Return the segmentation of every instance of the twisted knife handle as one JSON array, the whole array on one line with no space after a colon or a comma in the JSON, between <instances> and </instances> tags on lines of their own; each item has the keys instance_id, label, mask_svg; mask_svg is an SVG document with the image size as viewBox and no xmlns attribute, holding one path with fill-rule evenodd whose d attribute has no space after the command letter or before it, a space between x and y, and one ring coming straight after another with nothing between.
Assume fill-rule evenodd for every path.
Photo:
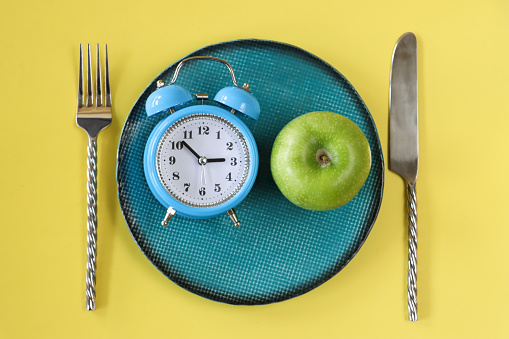
<instances>
[{"instance_id":1,"label":"twisted knife handle","mask_svg":"<svg viewBox=\"0 0 509 339\"><path fill-rule=\"evenodd\" d=\"M409 321L417 321L417 203L415 182L413 183L408 183L408 208L409 226L408 233L409 245L408 268L408 299Z\"/></svg>"},{"instance_id":2,"label":"twisted knife handle","mask_svg":"<svg viewBox=\"0 0 509 339\"><path fill-rule=\"evenodd\" d=\"M97 137L89 137L89 141L87 149L88 158L87 159L87 256L86 291L86 310L95 310L95 295L96 273L97 234L97 218L96 214L97 206L97 195L96 191L97 187L97 181L96 177L97 169Z\"/></svg>"}]
</instances>

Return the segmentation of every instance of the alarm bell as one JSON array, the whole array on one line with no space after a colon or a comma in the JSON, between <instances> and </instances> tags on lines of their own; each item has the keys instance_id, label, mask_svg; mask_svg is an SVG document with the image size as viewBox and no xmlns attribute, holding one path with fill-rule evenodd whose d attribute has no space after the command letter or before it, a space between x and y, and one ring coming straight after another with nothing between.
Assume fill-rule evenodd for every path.
<instances>
[{"instance_id":1,"label":"alarm bell","mask_svg":"<svg viewBox=\"0 0 509 339\"><path fill-rule=\"evenodd\" d=\"M220 90L215 96L214 100L227 106L231 108L245 116L250 118L254 120L258 120L260 113L260 106L257 100L248 90L249 86L248 84L244 84L244 86L240 87L234 86L226 87Z\"/></svg>"},{"instance_id":2,"label":"alarm bell","mask_svg":"<svg viewBox=\"0 0 509 339\"><path fill-rule=\"evenodd\" d=\"M171 110L179 106L186 104L192 100L192 96L190 92L186 89L178 85L172 85L164 86L160 87L149 96L146 102L146 108L147 116L151 116L168 110L172 111ZM158 85L163 83L158 81Z\"/></svg>"},{"instance_id":3,"label":"alarm bell","mask_svg":"<svg viewBox=\"0 0 509 339\"><path fill-rule=\"evenodd\" d=\"M260 106L256 98L249 92L249 84L245 83L242 87L238 85L232 68L230 64L222 59L206 56L184 58L177 66L171 82L166 86L162 80L158 80L157 85L158 89L149 96L146 102L146 112L149 117L168 110L173 113L177 107L184 105L192 100L192 96L190 92L183 87L174 84L177 78L182 65L189 60L200 59L204 59L213 60L221 62L227 66L230 72L234 86L225 87L218 92L214 98L215 101L231 108L233 113L237 112L245 116L254 120L258 120L260 113Z\"/></svg>"}]
</instances>

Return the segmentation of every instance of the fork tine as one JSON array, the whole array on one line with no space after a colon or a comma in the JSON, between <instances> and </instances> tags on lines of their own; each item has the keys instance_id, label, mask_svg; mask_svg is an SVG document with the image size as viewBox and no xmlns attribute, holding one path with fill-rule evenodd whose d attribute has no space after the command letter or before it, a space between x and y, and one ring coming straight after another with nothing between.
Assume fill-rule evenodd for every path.
<instances>
[{"instance_id":1,"label":"fork tine","mask_svg":"<svg viewBox=\"0 0 509 339\"><path fill-rule=\"evenodd\" d=\"M106 43L105 45L105 106L107 107L111 107L111 95L110 84L109 71L108 52L108 48Z\"/></svg>"},{"instance_id":2,"label":"fork tine","mask_svg":"<svg viewBox=\"0 0 509 339\"><path fill-rule=\"evenodd\" d=\"M92 82L92 76L91 72L92 70L91 55L90 44L88 44L88 59L87 80L87 93L86 106L89 107L93 106Z\"/></svg>"},{"instance_id":3,"label":"fork tine","mask_svg":"<svg viewBox=\"0 0 509 339\"><path fill-rule=\"evenodd\" d=\"M83 69L83 57L82 44L80 44L80 49L79 70L79 74L78 95L78 108L82 108L84 104L84 85L83 80L84 82Z\"/></svg>"},{"instance_id":4,"label":"fork tine","mask_svg":"<svg viewBox=\"0 0 509 339\"><path fill-rule=\"evenodd\" d=\"M102 93L101 72L100 51L100 46L101 45L97 44L97 53L96 74L96 105L94 106L98 107L102 106Z\"/></svg>"}]
</instances>

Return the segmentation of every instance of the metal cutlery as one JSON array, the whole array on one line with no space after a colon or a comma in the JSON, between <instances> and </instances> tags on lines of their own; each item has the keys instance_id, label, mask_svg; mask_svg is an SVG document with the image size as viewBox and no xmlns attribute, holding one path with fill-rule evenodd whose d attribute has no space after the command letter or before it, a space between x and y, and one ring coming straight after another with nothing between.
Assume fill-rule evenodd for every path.
<instances>
[{"instance_id":1,"label":"metal cutlery","mask_svg":"<svg viewBox=\"0 0 509 339\"><path fill-rule=\"evenodd\" d=\"M404 178L407 184L408 200L408 217L409 221L408 238L409 247L408 266L408 308L410 321L417 321L417 213L416 182L418 171L418 108L417 65L417 42L414 33L405 33L400 37L394 49L391 69L389 103L389 165L390 169Z\"/></svg>"},{"instance_id":2,"label":"metal cutlery","mask_svg":"<svg viewBox=\"0 0 509 339\"><path fill-rule=\"evenodd\" d=\"M88 45L88 59L86 93L85 99L84 86L83 49L80 43L79 79L78 92L78 100L76 118L77 125L86 131L88 135L87 160L87 254L86 295L86 310L95 310L96 259L97 249L97 161L97 138L100 131L109 126L112 120L112 106L109 75L108 53L107 44L105 48L104 101L103 98L103 88L101 78L100 48L97 44L96 80L95 93L92 88L94 87L92 83L92 65L90 45Z\"/></svg>"}]
</instances>

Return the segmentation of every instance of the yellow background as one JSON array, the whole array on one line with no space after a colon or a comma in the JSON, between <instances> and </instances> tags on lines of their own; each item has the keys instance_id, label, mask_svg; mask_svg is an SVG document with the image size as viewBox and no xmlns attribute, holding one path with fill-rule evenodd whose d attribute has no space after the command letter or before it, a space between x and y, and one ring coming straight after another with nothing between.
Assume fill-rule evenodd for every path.
<instances>
[{"instance_id":1,"label":"yellow background","mask_svg":"<svg viewBox=\"0 0 509 339\"><path fill-rule=\"evenodd\" d=\"M509 94L509 2L504 0L468 1L429 0L341 1L130 1L0 1L0 321L0 338L497 338L509 338L509 225L507 218L509 119L507 98ZM355 86L375 119L387 163L388 139L388 94L391 57L395 42L403 32L412 31L418 38L420 158L418 185L419 239L419 322L407 321L406 296L407 252L405 183L386 167L384 199L376 224L362 249L345 269L324 285L298 298L267 306L241 307L212 302L181 289L158 272L140 252L125 225L117 199L115 172L117 146L123 124L137 97L157 74L177 59L205 45L240 38L259 38L286 42L305 49L333 65ZM75 123L79 43L109 43L114 113L113 124L99 135L98 203L99 239L96 312L85 312L84 292L86 249L86 135Z\"/></svg>"}]
</instances>

